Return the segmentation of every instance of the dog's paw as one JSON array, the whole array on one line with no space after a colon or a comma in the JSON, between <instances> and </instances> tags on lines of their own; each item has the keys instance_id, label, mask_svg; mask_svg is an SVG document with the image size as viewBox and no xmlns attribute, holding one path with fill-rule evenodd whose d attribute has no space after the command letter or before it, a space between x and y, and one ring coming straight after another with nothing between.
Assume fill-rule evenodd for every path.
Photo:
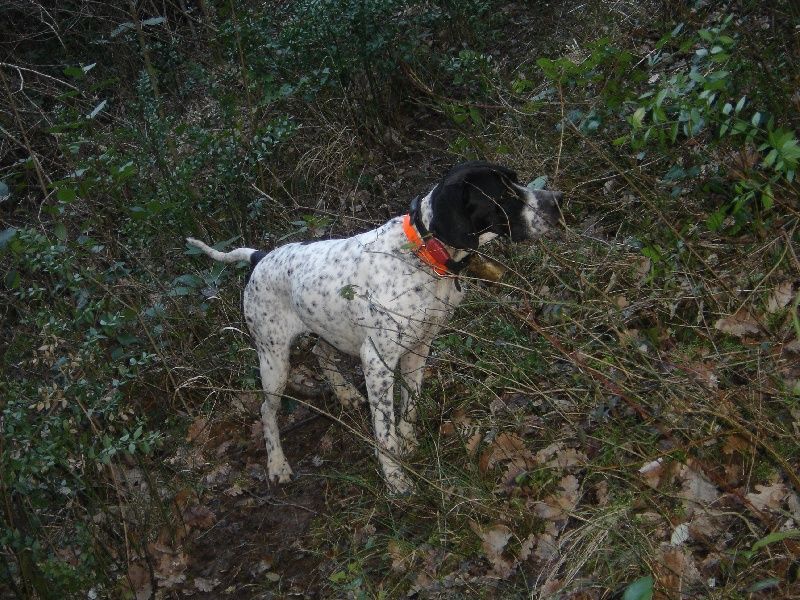
<instances>
[{"instance_id":1,"label":"dog's paw","mask_svg":"<svg viewBox=\"0 0 800 600\"><path fill-rule=\"evenodd\" d=\"M413 493L414 489L414 485L411 481L405 474L399 472L391 475L386 481L389 494L394 497L398 497L407 496Z\"/></svg>"},{"instance_id":2,"label":"dog's paw","mask_svg":"<svg viewBox=\"0 0 800 600\"><path fill-rule=\"evenodd\" d=\"M419 444L413 426L402 420L398 426L398 434L399 450L400 454L406 456L413 453L417 448Z\"/></svg>"},{"instance_id":3,"label":"dog's paw","mask_svg":"<svg viewBox=\"0 0 800 600\"><path fill-rule=\"evenodd\" d=\"M287 483L291 481L293 477L293 472L287 461L283 461L282 463L268 463L268 473L270 482L275 483Z\"/></svg>"},{"instance_id":4,"label":"dog's paw","mask_svg":"<svg viewBox=\"0 0 800 600\"><path fill-rule=\"evenodd\" d=\"M336 397L343 406L348 409L355 408L367 402L366 399L354 386L350 385L351 386L336 386L334 389Z\"/></svg>"}]
</instances>

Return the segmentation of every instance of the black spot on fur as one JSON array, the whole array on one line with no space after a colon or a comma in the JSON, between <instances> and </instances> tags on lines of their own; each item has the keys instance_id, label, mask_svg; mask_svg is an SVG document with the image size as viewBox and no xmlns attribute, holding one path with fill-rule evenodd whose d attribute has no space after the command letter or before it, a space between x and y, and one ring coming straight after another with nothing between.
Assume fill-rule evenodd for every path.
<instances>
[{"instance_id":1,"label":"black spot on fur","mask_svg":"<svg viewBox=\"0 0 800 600\"><path fill-rule=\"evenodd\" d=\"M252 273L256 266L267 254L267 252L261 251L256 251L251 254L250 258L250 262L251 268L246 277L245 284L249 283Z\"/></svg>"}]
</instances>

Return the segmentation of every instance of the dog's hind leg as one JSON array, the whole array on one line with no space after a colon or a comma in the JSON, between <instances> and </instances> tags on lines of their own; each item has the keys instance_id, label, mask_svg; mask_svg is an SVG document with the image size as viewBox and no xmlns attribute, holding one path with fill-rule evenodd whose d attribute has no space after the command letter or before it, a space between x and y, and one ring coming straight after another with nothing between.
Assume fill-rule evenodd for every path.
<instances>
[{"instance_id":1,"label":"dog's hind leg","mask_svg":"<svg viewBox=\"0 0 800 600\"><path fill-rule=\"evenodd\" d=\"M317 357L320 365L333 390L334 394L344 407L349 408L355 407L360 404L366 403L366 399L355 387L352 383L345 379L337 368L336 361L338 357L336 349L320 338L317 342L313 352Z\"/></svg>"},{"instance_id":2,"label":"dog's hind leg","mask_svg":"<svg viewBox=\"0 0 800 600\"><path fill-rule=\"evenodd\" d=\"M257 322L248 314L251 308L245 301L245 315L258 353L261 381L264 394L264 400L261 407L261 413L267 456L267 470L270 481L281 483L288 482L293 474L283 452L276 419L281 403L281 396L285 386L290 367L290 348L293 341L303 330L301 323L284 315L278 325L277 318L270 318L265 312ZM269 306L269 302L262 302L262 306Z\"/></svg>"}]
</instances>

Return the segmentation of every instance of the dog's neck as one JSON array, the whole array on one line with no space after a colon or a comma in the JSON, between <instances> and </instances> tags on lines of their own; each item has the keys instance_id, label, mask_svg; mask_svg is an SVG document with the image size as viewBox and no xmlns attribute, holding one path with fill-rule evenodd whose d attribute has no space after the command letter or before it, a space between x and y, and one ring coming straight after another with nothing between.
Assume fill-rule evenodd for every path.
<instances>
[{"instance_id":1,"label":"dog's neck","mask_svg":"<svg viewBox=\"0 0 800 600\"><path fill-rule=\"evenodd\" d=\"M433 213L431 195L432 197L432 191L419 201L419 218L426 230L430 231L430 227ZM470 252L456 248L443 243L453 260L458 261L462 259ZM499 236L492 232L489 232L480 234L478 243L480 247Z\"/></svg>"}]
</instances>

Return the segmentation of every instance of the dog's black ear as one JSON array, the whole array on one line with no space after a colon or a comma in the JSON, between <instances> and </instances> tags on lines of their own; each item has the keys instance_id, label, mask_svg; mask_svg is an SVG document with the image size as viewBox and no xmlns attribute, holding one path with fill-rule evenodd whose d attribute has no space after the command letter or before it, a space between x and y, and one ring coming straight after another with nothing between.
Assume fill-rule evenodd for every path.
<instances>
[{"instance_id":1,"label":"dog's black ear","mask_svg":"<svg viewBox=\"0 0 800 600\"><path fill-rule=\"evenodd\" d=\"M478 248L480 234L497 229L496 224L508 219L501 209L500 201L509 190L510 184L518 182L517 174L512 169L482 161L473 161L453 167L432 193L432 216L430 227L435 236L448 245L461 249L474 250Z\"/></svg>"},{"instance_id":2,"label":"dog's black ear","mask_svg":"<svg viewBox=\"0 0 800 600\"><path fill-rule=\"evenodd\" d=\"M478 233L475 228L471 217L463 178L455 182L439 184L432 192L432 215L429 227L434 236L446 244L455 248L470 250L478 249Z\"/></svg>"}]
</instances>

